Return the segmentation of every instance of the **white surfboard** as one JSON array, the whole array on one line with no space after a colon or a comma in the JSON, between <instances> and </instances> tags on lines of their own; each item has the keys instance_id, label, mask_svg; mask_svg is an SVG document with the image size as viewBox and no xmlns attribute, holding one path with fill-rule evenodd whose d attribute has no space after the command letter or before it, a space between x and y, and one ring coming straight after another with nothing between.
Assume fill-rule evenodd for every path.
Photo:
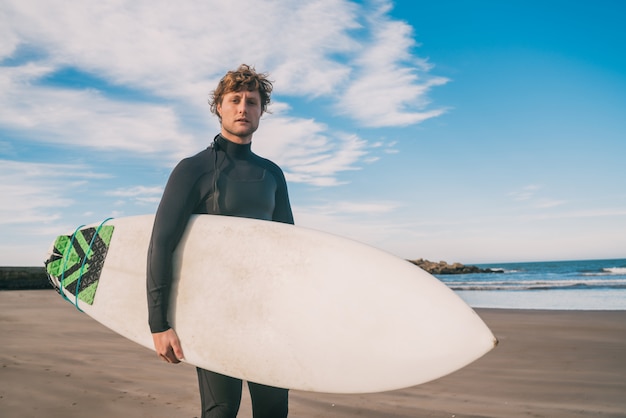
<instances>
[{"instance_id":1,"label":"white surfboard","mask_svg":"<svg viewBox=\"0 0 626 418\"><path fill-rule=\"evenodd\" d=\"M493 348L497 340L476 313L440 281L411 263L366 245L326 233L279 223L231 217L197 215L192 218L174 257L175 279L171 295L170 320L180 339L187 363L246 380L285 388L332 393L357 393L378 392L416 385L441 377L467 365ZM47 267L51 280L68 300L99 322L129 339L151 349L153 345L147 318L146 278L146 257L154 216L147 215L110 220L58 238L50 251Z\"/></svg>"}]
</instances>

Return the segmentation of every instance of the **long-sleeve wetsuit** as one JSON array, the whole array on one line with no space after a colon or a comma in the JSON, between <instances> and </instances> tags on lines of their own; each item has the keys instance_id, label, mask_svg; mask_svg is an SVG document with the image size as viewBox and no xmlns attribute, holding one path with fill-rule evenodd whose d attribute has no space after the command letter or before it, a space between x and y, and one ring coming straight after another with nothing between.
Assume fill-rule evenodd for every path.
<instances>
[{"instance_id":1,"label":"long-sleeve wetsuit","mask_svg":"<svg viewBox=\"0 0 626 418\"><path fill-rule=\"evenodd\" d=\"M183 160L176 166L169 178L156 214L148 255L147 276L147 287L150 330L154 333L170 329L167 317L172 277L172 256L183 234L191 214L217 214L276 221L293 224L293 217L288 197L286 182L281 169L271 161L261 158L252 152L250 144L242 145L230 142L219 134L210 147L194 156ZM242 386L241 380L197 368L202 407L202 418L213 417L235 417L239 408ZM248 382L253 404L254 416L271 418L286 417L288 412L288 390Z\"/></svg>"},{"instance_id":2,"label":"long-sleeve wetsuit","mask_svg":"<svg viewBox=\"0 0 626 418\"><path fill-rule=\"evenodd\" d=\"M231 142L218 135L211 146L192 157L182 160L173 171L168 181L156 214L148 255L147 276L147 287L150 328L152 332L161 332L170 328L167 318L167 313L172 277L172 256L183 234L191 214L216 214L276 221L293 224L293 217L289 201L285 178L280 168L269 160L260 157L252 152L250 144L242 145Z\"/></svg>"},{"instance_id":3,"label":"long-sleeve wetsuit","mask_svg":"<svg viewBox=\"0 0 626 418\"><path fill-rule=\"evenodd\" d=\"M147 282L150 331L155 332L165 331L170 328L167 318L167 313L172 277L172 255L182 236L191 214L216 214L268 220L294 224L284 174L277 165L253 153L249 144L245 145L236 144L218 135L210 147L192 157L182 160L171 173L156 214L148 256L148 273Z\"/></svg>"}]
</instances>

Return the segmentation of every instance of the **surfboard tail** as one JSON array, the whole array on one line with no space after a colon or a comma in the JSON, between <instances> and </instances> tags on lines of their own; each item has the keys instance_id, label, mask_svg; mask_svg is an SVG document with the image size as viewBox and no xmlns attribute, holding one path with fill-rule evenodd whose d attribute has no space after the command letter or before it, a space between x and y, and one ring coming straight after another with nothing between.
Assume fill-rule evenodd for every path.
<instances>
[{"instance_id":1,"label":"surfboard tail","mask_svg":"<svg viewBox=\"0 0 626 418\"><path fill-rule=\"evenodd\" d=\"M60 294L78 307L79 300L90 305L93 303L99 280L115 226L104 225L106 220L98 226L88 227L80 226L72 235L61 235L56 238L49 253L49 257L44 263L48 279L53 288ZM68 299L65 290L75 297L74 301Z\"/></svg>"}]
</instances>

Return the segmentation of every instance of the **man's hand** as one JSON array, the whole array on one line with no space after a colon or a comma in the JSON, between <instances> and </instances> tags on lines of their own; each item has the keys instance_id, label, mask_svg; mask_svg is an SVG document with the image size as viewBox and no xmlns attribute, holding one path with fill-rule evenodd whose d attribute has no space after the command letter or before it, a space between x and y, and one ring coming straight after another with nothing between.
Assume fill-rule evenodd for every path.
<instances>
[{"instance_id":1,"label":"man's hand","mask_svg":"<svg viewBox=\"0 0 626 418\"><path fill-rule=\"evenodd\" d=\"M174 329L171 328L163 332L151 334L152 335L156 352L159 357L169 363L179 363L184 357L180 342Z\"/></svg>"}]
</instances>

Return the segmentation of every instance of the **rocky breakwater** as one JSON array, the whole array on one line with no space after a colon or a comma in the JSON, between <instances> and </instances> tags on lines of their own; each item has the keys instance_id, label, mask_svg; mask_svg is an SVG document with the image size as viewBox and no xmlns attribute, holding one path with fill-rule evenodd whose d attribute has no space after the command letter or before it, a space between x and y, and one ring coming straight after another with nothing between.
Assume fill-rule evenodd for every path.
<instances>
[{"instance_id":1,"label":"rocky breakwater","mask_svg":"<svg viewBox=\"0 0 626 418\"><path fill-rule=\"evenodd\" d=\"M51 289L52 287L49 282L44 267L0 267L0 290L18 290L41 289Z\"/></svg>"},{"instance_id":2,"label":"rocky breakwater","mask_svg":"<svg viewBox=\"0 0 626 418\"><path fill-rule=\"evenodd\" d=\"M471 265L466 265L459 263L450 264L444 261L434 262L420 258L416 260L407 260L426 271L432 274L461 274L484 273L501 273L501 270L484 269Z\"/></svg>"}]
</instances>

